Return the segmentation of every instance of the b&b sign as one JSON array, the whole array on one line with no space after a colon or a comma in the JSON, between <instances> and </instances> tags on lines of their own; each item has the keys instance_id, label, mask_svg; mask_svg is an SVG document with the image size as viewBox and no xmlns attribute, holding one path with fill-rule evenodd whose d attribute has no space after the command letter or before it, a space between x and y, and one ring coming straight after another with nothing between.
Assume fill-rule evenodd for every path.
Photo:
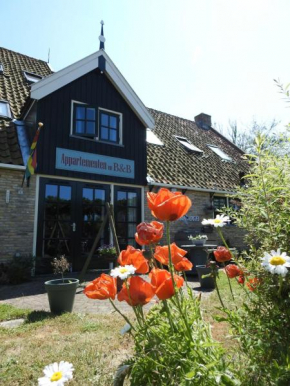
<instances>
[{"instance_id":1,"label":"b&b sign","mask_svg":"<svg viewBox=\"0 0 290 386\"><path fill-rule=\"evenodd\" d=\"M130 160L95 154L71 150L68 149L56 148L56 168L58 169L74 171L78 172L99 174L133 179L135 175L134 170L134 161Z\"/></svg>"}]
</instances>

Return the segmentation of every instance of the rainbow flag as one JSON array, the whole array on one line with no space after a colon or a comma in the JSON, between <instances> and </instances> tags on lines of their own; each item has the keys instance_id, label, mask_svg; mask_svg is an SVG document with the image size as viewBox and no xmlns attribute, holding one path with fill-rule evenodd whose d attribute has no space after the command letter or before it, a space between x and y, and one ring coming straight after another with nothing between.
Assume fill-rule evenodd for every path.
<instances>
[{"instance_id":1,"label":"rainbow flag","mask_svg":"<svg viewBox=\"0 0 290 386\"><path fill-rule=\"evenodd\" d=\"M22 184L23 187L24 180L25 178L27 182L27 186L29 186L29 182L31 175L34 175L36 167L37 167L37 152L36 148L40 132L40 130L43 125L42 123L38 123L38 128L34 137L30 150L30 154L28 159L26 168Z\"/></svg>"}]
</instances>

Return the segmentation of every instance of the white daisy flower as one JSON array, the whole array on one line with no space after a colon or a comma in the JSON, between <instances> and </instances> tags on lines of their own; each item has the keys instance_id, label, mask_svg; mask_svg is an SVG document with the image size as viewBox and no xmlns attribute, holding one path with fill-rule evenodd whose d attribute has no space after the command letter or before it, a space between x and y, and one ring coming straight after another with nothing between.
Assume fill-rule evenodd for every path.
<instances>
[{"instance_id":1,"label":"white daisy flower","mask_svg":"<svg viewBox=\"0 0 290 386\"><path fill-rule=\"evenodd\" d=\"M63 386L65 382L69 381L73 378L72 374L74 370L73 365L68 362L62 361L58 364L56 362L45 367L43 371L45 375L44 377L38 379L38 386L47 386L51 385L56 386Z\"/></svg>"},{"instance_id":2,"label":"white daisy flower","mask_svg":"<svg viewBox=\"0 0 290 386\"><path fill-rule=\"evenodd\" d=\"M217 215L215 219L205 219L202 221L202 225L211 225L215 227L222 227L231 221L229 217L222 214L223 215Z\"/></svg>"},{"instance_id":3,"label":"white daisy flower","mask_svg":"<svg viewBox=\"0 0 290 386\"><path fill-rule=\"evenodd\" d=\"M136 270L136 268L132 265L126 265L124 266L120 266L111 270L111 271L110 275L115 278L118 277L119 277L123 280L127 279L129 276L134 274Z\"/></svg>"},{"instance_id":4,"label":"white daisy flower","mask_svg":"<svg viewBox=\"0 0 290 386\"><path fill-rule=\"evenodd\" d=\"M281 253L280 248L276 251L272 250L270 254L266 252L264 253L264 257L261 259L262 261L261 265L268 271L273 274L278 274L284 277L287 273L288 272L287 267L290 267L290 257L286 255L286 252Z\"/></svg>"}]
</instances>

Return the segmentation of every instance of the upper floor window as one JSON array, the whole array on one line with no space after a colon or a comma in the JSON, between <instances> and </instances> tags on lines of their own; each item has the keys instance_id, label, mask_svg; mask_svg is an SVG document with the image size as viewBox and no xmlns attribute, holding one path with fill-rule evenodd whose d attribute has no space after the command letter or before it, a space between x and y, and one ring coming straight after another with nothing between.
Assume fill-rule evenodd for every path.
<instances>
[{"instance_id":1,"label":"upper floor window","mask_svg":"<svg viewBox=\"0 0 290 386\"><path fill-rule=\"evenodd\" d=\"M0 117L10 118L11 120L12 116L9 104L7 101L1 101L0 99Z\"/></svg>"},{"instance_id":2,"label":"upper floor window","mask_svg":"<svg viewBox=\"0 0 290 386\"><path fill-rule=\"evenodd\" d=\"M120 115L109 111L100 109L99 112L99 140L112 142L115 143L119 143L120 141L119 127L120 125Z\"/></svg>"},{"instance_id":3,"label":"upper floor window","mask_svg":"<svg viewBox=\"0 0 290 386\"><path fill-rule=\"evenodd\" d=\"M94 138L97 136L96 133L96 113L95 108L87 105L81 104L74 104L74 134L76 135Z\"/></svg>"},{"instance_id":4,"label":"upper floor window","mask_svg":"<svg viewBox=\"0 0 290 386\"><path fill-rule=\"evenodd\" d=\"M80 102L72 101L72 125L71 134L81 137L102 141L114 144L122 144L122 114L108 110L94 107Z\"/></svg>"},{"instance_id":5,"label":"upper floor window","mask_svg":"<svg viewBox=\"0 0 290 386\"><path fill-rule=\"evenodd\" d=\"M222 151L219 147L212 145L208 145L209 148L219 156L222 160L227 161L232 161L232 158Z\"/></svg>"},{"instance_id":6,"label":"upper floor window","mask_svg":"<svg viewBox=\"0 0 290 386\"><path fill-rule=\"evenodd\" d=\"M187 138L178 136L175 136L175 137L186 149L191 151L194 152L199 153L203 153L203 151L197 147L195 146L190 142L189 142Z\"/></svg>"}]
</instances>

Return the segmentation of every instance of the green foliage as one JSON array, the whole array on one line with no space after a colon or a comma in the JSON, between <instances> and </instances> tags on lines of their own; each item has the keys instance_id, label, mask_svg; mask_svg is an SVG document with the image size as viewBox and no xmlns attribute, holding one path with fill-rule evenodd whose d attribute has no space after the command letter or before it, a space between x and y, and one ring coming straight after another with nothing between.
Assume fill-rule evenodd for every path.
<instances>
[{"instance_id":1,"label":"green foliage","mask_svg":"<svg viewBox=\"0 0 290 386\"><path fill-rule=\"evenodd\" d=\"M200 309L200 303L198 298L189 296L182 299L182 312L186 315L189 332L173 301L167 301L174 324L174 332L168 322L168 316L165 306L159 305L152 308L147 316L144 328L140 328L135 337L135 355L130 362L131 366L130 382L131 386L156 385L160 386L181 385L202 385L206 386L217 385L240 385L239 381L234 376L221 345L213 340L209 325L203 320Z\"/></svg>"},{"instance_id":2,"label":"green foliage","mask_svg":"<svg viewBox=\"0 0 290 386\"><path fill-rule=\"evenodd\" d=\"M24 318L28 315L30 311L29 310L19 309L11 305L7 304L0 304L0 321L12 320L13 319Z\"/></svg>"},{"instance_id":3,"label":"green foliage","mask_svg":"<svg viewBox=\"0 0 290 386\"><path fill-rule=\"evenodd\" d=\"M33 257L30 255L25 256L14 256L12 260L5 263L0 263L0 284L18 284L27 281L31 280L31 270L33 269L34 261Z\"/></svg>"}]
</instances>

